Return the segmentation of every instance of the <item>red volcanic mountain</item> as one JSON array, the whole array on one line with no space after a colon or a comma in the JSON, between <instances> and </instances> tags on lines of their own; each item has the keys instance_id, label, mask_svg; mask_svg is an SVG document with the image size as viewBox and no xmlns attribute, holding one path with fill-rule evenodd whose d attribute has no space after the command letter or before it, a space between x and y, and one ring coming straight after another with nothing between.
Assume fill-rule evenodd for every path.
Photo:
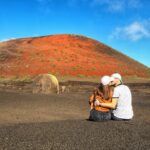
<instances>
[{"instance_id":1,"label":"red volcanic mountain","mask_svg":"<svg viewBox=\"0 0 150 150\"><path fill-rule=\"evenodd\" d=\"M34 75L44 73L49 73L63 75L71 75L75 76L77 75L94 76L98 76L106 74L110 74L115 72L119 72L123 75L136 75L140 77L150 77L150 69L134 60L119 52L118 52L110 47L101 43L97 41L83 36L77 35L67 35L57 35L38 37L17 39L5 42L0 42L0 76L17 76Z\"/></svg>"}]
</instances>

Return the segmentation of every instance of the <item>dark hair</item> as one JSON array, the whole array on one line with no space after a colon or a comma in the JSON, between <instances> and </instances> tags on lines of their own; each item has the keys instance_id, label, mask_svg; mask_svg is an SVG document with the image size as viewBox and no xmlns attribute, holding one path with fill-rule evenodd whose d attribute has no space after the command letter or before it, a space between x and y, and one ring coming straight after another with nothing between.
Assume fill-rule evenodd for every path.
<instances>
[{"instance_id":1,"label":"dark hair","mask_svg":"<svg viewBox=\"0 0 150 150\"><path fill-rule=\"evenodd\" d=\"M103 98L103 99L107 100L111 98L112 98L113 94L113 88L114 90L113 86L105 85L104 86L101 82L98 87L99 93L101 93L101 95Z\"/></svg>"}]
</instances>

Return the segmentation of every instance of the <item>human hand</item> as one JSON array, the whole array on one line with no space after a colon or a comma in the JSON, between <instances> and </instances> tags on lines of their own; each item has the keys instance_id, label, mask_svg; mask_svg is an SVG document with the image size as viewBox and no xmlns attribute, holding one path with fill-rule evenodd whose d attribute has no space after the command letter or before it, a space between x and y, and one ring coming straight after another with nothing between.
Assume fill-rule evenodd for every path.
<instances>
[{"instance_id":1,"label":"human hand","mask_svg":"<svg viewBox=\"0 0 150 150\"><path fill-rule=\"evenodd\" d=\"M100 104L101 103L97 100L95 100L94 104L95 106L99 106Z\"/></svg>"}]
</instances>

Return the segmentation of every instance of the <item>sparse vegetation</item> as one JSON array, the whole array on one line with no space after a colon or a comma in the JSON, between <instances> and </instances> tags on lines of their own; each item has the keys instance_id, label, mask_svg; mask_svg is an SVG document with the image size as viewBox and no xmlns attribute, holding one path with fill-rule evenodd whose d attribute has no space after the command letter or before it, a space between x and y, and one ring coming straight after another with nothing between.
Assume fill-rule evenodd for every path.
<instances>
[{"instance_id":1,"label":"sparse vegetation","mask_svg":"<svg viewBox=\"0 0 150 150\"><path fill-rule=\"evenodd\" d=\"M83 78L87 77L86 76L82 74L78 74L77 77Z\"/></svg>"},{"instance_id":2,"label":"sparse vegetation","mask_svg":"<svg viewBox=\"0 0 150 150\"><path fill-rule=\"evenodd\" d=\"M7 67L0 68L0 75L5 77L6 76L18 76L35 75L47 72L51 70L55 73L57 72L63 76L70 75L78 76L82 75L87 76L100 76L106 74L110 74L114 72L119 72L124 75L136 75L139 77L150 77L150 69L147 67L118 52L110 47L97 41L83 36L77 35L62 35L46 36L34 38L21 39L12 40L11 43L8 40L7 45L0 46L0 62Z\"/></svg>"},{"instance_id":3,"label":"sparse vegetation","mask_svg":"<svg viewBox=\"0 0 150 150\"><path fill-rule=\"evenodd\" d=\"M11 82L9 81L14 82L31 82L32 81L32 77L30 76L24 76L20 77L16 76L12 76L8 77L0 76L0 82Z\"/></svg>"}]
</instances>

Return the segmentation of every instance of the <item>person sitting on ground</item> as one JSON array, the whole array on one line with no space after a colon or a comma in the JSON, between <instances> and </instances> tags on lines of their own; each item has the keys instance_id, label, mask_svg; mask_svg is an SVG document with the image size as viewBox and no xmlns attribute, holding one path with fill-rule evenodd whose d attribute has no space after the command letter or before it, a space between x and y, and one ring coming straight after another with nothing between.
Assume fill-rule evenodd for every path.
<instances>
[{"instance_id":1,"label":"person sitting on ground","mask_svg":"<svg viewBox=\"0 0 150 150\"><path fill-rule=\"evenodd\" d=\"M110 85L114 85L115 86L113 95L112 100L110 103L100 103L99 105L102 107L110 108L113 109L112 114L112 120L130 120L132 119L134 114L133 115L132 101L132 97L131 92L128 86L127 86L123 84L121 75L119 73L115 73L111 75L110 80Z\"/></svg>"},{"instance_id":2,"label":"person sitting on ground","mask_svg":"<svg viewBox=\"0 0 150 150\"><path fill-rule=\"evenodd\" d=\"M107 103L111 102L111 99L113 94L112 87L108 85L110 81L110 77L108 76L104 76L101 78L101 82L98 88L95 88L92 95L90 96L89 103L91 108L89 120L98 121L106 120L110 120L111 118L111 109L109 108L107 108L99 106L99 103L103 103L107 102Z\"/></svg>"}]
</instances>

